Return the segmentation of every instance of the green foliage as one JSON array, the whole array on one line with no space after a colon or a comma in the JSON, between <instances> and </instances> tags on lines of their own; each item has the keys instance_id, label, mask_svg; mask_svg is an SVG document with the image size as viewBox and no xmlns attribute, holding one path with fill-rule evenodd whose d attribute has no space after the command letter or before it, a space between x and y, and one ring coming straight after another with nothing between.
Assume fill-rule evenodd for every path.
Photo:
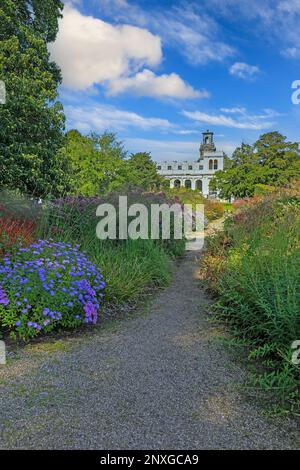
<instances>
[{"instance_id":1,"label":"green foliage","mask_svg":"<svg viewBox=\"0 0 300 470\"><path fill-rule=\"evenodd\" d=\"M127 168L129 180L132 185L136 187L140 187L146 190L155 190L168 187L168 182L161 176L157 173L156 164L152 161L150 153L146 152L139 152L131 155L127 163Z\"/></svg>"},{"instance_id":2,"label":"green foliage","mask_svg":"<svg viewBox=\"0 0 300 470\"><path fill-rule=\"evenodd\" d=\"M232 159L228 157L228 155L224 153L224 168L225 170L230 168L232 165Z\"/></svg>"},{"instance_id":3,"label":"green foliage","mask_svg":"<svg viewBox=\"0 0 300 470\"><path fill-rule=\"evenodd\" d=\"M257 196L264 196L272 193L278 190L277 189L275 186L273 186L260 184L256 184L255 186L254 195Z\"/></svg>"},{"instance_id":4,"label":"green foliage","mask_svg":"<svg viewBox=\"0 0 300 470\"><path fill-rule=\"evenodd\" d=\"M96 229L99 219L96 215L96 208L101 203L107 202L113 204L117 209L119 195L125 195L121 193L110 193L104 198L93 198L89 197L81 198L67 198L48 205L44 212L44 220L41 226L40 237L50 237L54 239L79 243L81 247L100 268L107 282L105 297L109 302L118 303L136 301L147 289L166 285L170 279L170 259L183 254L185 249L185 240L179 240L129 240L99 240L96 236ZM131 191L128 195L128 205L135 203L142 203L149 207L153 203L169 203L168 199L161 193L144 193L140 191Z\"/></svg>"},{"instance_id":5,"label":"green foliage","mask_svg":"<svg viewBox=\"0 0 300 470\"><path fill-rule=\"evenodd\" d=\"M166 181L159 175L149 153L141 153L133 154L128 158L122 142L119 142L115 134L106 132L101 135L93 134L89 136L84 136L75 130L67 132L65 145L61 153L66 156L71 165L74 192L86 196L93 196L99 194L103 194L124 188L136 187L140 187L146 190L157 189L166 185Z\"/></svg>"},{"instance_id":6,"label":"green foliage","mask_svg":"<svg viewBox=\"0 0 300 470\"><path fill-rule=\"evenodd\" d=\"M23 192L41 196L52 194L56 195L68 188L68 175L67 163L58 152L62 144L63 139L64 117L62 106L57 100L57 88L61 80L60 72L56 64L50 61L47 43L54 40L58 29L58 19L61 14L62 4L59 0L31 1L20 0L16 2L9 0L2 0L0 8L0 80L5 82L7 93L7 104L0 106L0 172L1 186L14 189L18 188Z\"/></svg>"},{"instance_id":7,"label":"green foliage","mask_svg":"<svg viewBox=\"0 0 300 470\"><path fill-rule=\"evenodd\" d=\"M79 326L85 323L97 323L98 311L105 284L99 271L77 247L67 243L40 240L26 248L22 248L9 257L4 257L0 265L0 328L9 330L15 338L16 333L22 338L26 339L35 336L41 332L46 333L58 328L69 328Z\"/></svg>"},{"instance_id":8,"label":"green foliage","mask_svg":"<svg viewBox=\"0 0 300 470\"><path fill-rule=\"evenodd\" d=\"M96 215L96 209L101 202L109 202L117 206L119 193L112 193L101 199L96 197L69 197L45 203L42 207L16 193L7 192L1 195L0 204L1 215L6 219L0 225L0 242L7 233L14 235L11 246L5 243L0 264L0 335L10 333L12 338L20 337L26 339L33 337L41 333L46 334L56 329L77 327L85 323L94 323L101 312L102 290L104 286L102 275L107 283L105 290L105 301L113 304L134 303L150 289L166 286L171 278L171 259L184 253L185 247L185 240L140 240L99 240L96 236L96 227L99 219ZM129 204L140 202L149 207L153 203L172 203L161 193L145 193L138 191L129 193ZM23 239L21 249L19 234L24 235L26 226L16 224L22 216L26 223L34 222L34 229L28 233L28 240Z\"/></svg>"},{"instance_id":9,"label":"green foliage","mask_svg":"<svg viewBox=\"0 0 300 470\"><path fill-rule=\"evenodd\" d=\"M300 152L298 143L287 142L285 137L277 132L271 132L262 135L253 146L244 144L235 150L232 157L232 164L230 168L216 172L215 176L212 181L213 187L220 190L220 196L225 199L250 197L254 195L255 189L258 185L268 185L278 187L284 187L292 180L300 177Z\"/></svg>"},{"instance_id":10,"label":"green foliage","mask_svg":"<svg viewBox=\"0 0 300 470\"><path fill-rule=\"evenodd\" d=\"M90 196L106 192L114 186L125 183L126 179L124 172L125 163L124 161L126 153L121 142L117 141L115 134L107 132L100 136L93 134L90 136L83 136L77 130L72 130L67 133L64 147L60 152L69 160L72 170L73 192L81 195Z\"/></svg>"},{"instance_id":11,"label":"green foliage","mask_svg":"<svg viewBox=\"0 0 300 470\"><path fill-rule=\"evenodd\" d=\"M300 299L299 295L300 275L300 194L287 191L282 193L273 194L259 200L255 199L255 205L250 202L239 208L225 224L225 232L209 250L209 257L218 256L218 267L222 266L214 280L214 287L218 296L217 310L219 317L228 324L239 338L248 341L249 359L262 362L263 366L261 373L257 372L251 380L251 386L260 387L266 392L271 393L272 403L279 403L281 410L291 410L297 414L300 406L300 367L291 361L292 352L291 343L300 338Z\"/></svg>"},{"instance_id":12,"label":"green foliage","mask_svg":"<svg viewBox=\"0 0 300 470\"><path fill-rule=\"evenodd\" d=\"M168 188L164 190L165 194L171 197L175 198L182 204L190 204L193 206L193 210L196 210L196 205L200 204L204 205L205 217L208 220L214 220L222 217L224 213L224 209L222 204L218 201L205 198L202 194L197 191L182 187L180 188Z\"/></svg>"}]
</instances>

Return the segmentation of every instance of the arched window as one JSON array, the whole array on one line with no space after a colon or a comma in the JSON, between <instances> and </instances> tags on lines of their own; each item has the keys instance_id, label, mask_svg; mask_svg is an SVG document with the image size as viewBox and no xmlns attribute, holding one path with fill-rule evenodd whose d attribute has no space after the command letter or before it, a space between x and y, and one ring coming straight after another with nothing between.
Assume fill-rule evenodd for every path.
<instances>
[{"instance_id":1,"label":"arched window","mask_svg":"<svg viewBox=\"0 0 300 470\"><path fill-rule=\"evenodd\" d=\"M214 160L214 170L217 170L218 168L218 160Z\"/></svg>"},{"instance_id":2,"label":"arched window","mask_svg":"<svg viewBox=\"0 0 300 470\"><path fill-rule=\"evenodd\" d=\"M175 180L174 183L174 187L176 188L180 188L181 187L181 183L180 180Z\"/></svg>"},{"instance_id":3,"label":"arched window","mask_svg":"<svg viewBox=\"0 0 300 470\"><path fill-rule=\"evenodd\" d=\"M202 192L202 180L197 180L196 183L196 188L197 190Z\"/></svg>"},{"instance_id":4,"label":"arched window","mask_svg":"<svg viewBox=\"0 0 300 470\"><path fill-rule=\"evenodd\" d=\"M191 180L185 180L185 188L190 189L191 189Z\"/></svg>"},{"instance_id":5,"label":"arched window","mask_svg":"<svg viewBox=\"0 0 300 470\"><path fill-rule=\"evenodd\" d=\"M213 160L209 160L209 170L212 170L213 168Z\"/></svg>"}]
</instances>

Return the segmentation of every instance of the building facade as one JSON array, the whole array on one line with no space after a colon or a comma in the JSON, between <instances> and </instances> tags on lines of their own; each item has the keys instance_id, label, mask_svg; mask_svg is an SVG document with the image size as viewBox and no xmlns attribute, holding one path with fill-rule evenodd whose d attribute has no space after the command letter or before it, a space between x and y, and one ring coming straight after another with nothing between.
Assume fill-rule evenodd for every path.
<instances>
[{"instance_id":1,"label":"building facade","mask_svg":"<svg viewBox=\"0 0 300 470\"><path fill-rule=\"evenodd\" d=\"M184 187L202 192L203 195L207 197L211 196L215 197L217 194L210 190L209 184L215 172L224 168L224 152L217 151L214 141L214 136L213 132L207 131L203 133L203 138L199 150L199 157L197 161L187 161L177 162L179 161L157 163L157 170L159 174L169 180L171 188L178 187Z\"/></svg>"}]
</instances>

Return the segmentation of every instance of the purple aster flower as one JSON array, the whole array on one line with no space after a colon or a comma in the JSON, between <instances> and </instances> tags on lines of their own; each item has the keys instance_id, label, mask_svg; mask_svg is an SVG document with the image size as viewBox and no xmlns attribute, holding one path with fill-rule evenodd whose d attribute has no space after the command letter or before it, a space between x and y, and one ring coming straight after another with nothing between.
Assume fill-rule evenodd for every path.
<instances>
[{"instance_id":1,"label":"purple aster flower","mask_svg":"<svg viewBox=\"0 0 300 470\"><path fill-rule=\"evenodd\" d=\"M8 297L5 291L2 287L1 285L0 287L0 304L5 305L5 306L9 304L10 302Z\"/></svg>"},{"instance_id":2,"label":"purple aster flower","mask_svg":"<svg viewBox=\"0 0 300 470\"><path fill-rule=\"evenodd\" d=\"M85 304L84 309L86 316L87 323L88 322L92 322L90 323L96 324L98 317L98 313L95 305L91 302L90 301Z\"/></svg>"}]
</instances>

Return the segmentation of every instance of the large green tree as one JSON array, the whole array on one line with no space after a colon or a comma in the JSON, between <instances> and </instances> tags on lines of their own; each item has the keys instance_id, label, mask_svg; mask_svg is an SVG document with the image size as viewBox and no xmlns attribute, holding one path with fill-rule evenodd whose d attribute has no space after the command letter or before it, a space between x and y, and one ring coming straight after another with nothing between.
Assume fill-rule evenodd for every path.
<instances>
[{"instance_id":1,"label":"large green tree","mask_svg":"<svg viewBox=\"0 0 300 470\"><path fill-rule=\"evenodd\" d=\"M57 88L61 81L60 69L50 60L47 44L55 39L58 28L58 20L62 13L63 5L60 0L1 0L0 9L0 80L5 82L7 93L7 101L5 105L0 106L0 183L2 187L16 188L24 192L40 196L51 194L55 195L65 190L68 185L67 178L68 173L67 164L59 150L63 142L64 118L62 106L57 100Z\"/></svg>"},{"instance_id":2,"label":"large green tree","mask_svg":"<svg viewBox=\"0 0 300 470\"><path fill-rule=\"evenodd\" d=\"M65 145L61 151L71 164L73 184L74 191L86 196L91 196L117 189L125 184L127 180L126 167L125 159L127 154L122 143L118 141L115 134L107 132L101 135L93 134L85 137L76 130L70 130L66 135Z\"/></svg>"},{"instance_id":3,"label":"large green tree","mask_svg":"<svg viewBox=\"0 0 300 470\"><path fill-rule=\"evenodd\" d=\"M241 198L253 196L257 184L261 184L279 187L287 185L291 180L300 178L300 152L299 143L288 142L285 137L278 132L271 132L262 135L253 146L242 144L242 146L237 148L233 154L231 167L223 171L217 172L211 183L212 188L220 190L220 196L227 199L233 198Z\"/></svg>"},{"instance_id":4,"label":"large green tree","mask_svg":"<svg viewBox=\"0 0 300 470\"><path fill-rule=\"evenodd\" d=\"M106 132L101 135L93 134L85 136L76 130L70 130L66 135L65 144L61 151L68 160L72 169L73 191L86 196L91 196L99 194L104 194L110 191L125 189L131 187L139 187L145 190L162 188L167 183L157 172L156 167L149 153L145 152L140 152L132 155L128 158L122 142L118 141L116 135L112 133Z\"/></svg>"},{"instance_id":5,"label":"large green tree","mask_svg":"<svg viewBox=\"0 0 300 470\"><path fill-rule=\"evenodd\" d=\"M151 189L158 189L163 188L169 186L167 181L163 177L158 174L155 163L152 160L150 152L139 152L131 155L128 161L129 179L132 185L142 188L146 190Z\"/></svg>"}]
</instances>

